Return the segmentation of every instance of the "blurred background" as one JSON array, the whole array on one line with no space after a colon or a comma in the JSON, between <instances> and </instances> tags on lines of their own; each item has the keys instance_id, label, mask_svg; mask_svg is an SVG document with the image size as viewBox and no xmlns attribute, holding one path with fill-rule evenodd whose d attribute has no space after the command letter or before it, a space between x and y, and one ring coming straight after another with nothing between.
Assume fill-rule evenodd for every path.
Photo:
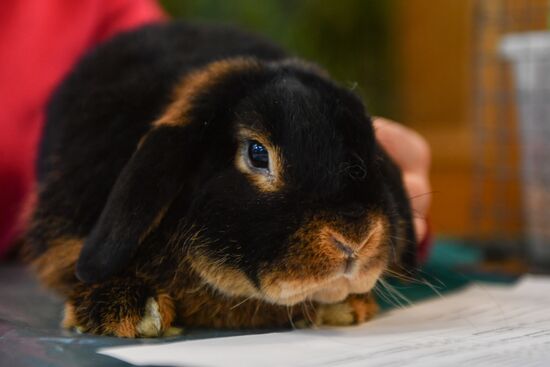
<instances>
[{"instance_id":1,"label":"blurred background","mask_svg":"<svg viewBox=\"0 0 550 367\"><path fill-rule=\"evenodd\" d=\"M168 13L175 17L233 23L265 35L281 44L296 55L322 64L337 80L362 93L371 114L392 118L417 130L430 142L433 153L432 177L433 203L430 219L438 239L463 242L481 247L493 257L525 255L534 263L550 263L550 158L550 110L550 45L549 36L550 2L546 0L388 0L373 1L353 0L238 0L162 0L162 4Z\"/></svg>"}]
</instances>

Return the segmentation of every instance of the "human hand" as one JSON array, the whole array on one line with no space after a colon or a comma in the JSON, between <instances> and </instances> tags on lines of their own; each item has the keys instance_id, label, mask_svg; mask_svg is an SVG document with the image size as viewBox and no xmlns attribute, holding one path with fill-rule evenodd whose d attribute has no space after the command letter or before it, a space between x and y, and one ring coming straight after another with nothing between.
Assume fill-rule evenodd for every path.
<instances>
[{"instance_id":1,"label":"human hand","mask_svg":"<svg viewBox=\"0 0 550 367\"><path fill-rule=\"evenodd\" d=\"M417 132L398 123L384 118L376 117L373 121L376 137L378 141L402 171L404 184L407 192L410 199L417 241L419 243L427 236L427 227L426 216L428 213L431 201L429 175L429 171L431 159L431 155L429 146L426 140Z\"/></svg>"}]
</instances>

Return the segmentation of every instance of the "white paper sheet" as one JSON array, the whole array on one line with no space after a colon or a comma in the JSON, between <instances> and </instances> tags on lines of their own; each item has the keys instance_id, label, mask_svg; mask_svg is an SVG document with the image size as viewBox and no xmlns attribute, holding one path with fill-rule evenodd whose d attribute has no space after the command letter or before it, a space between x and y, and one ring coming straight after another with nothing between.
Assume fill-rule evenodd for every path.
<instances>
[{"instance_id":1,"label":"white paper sheet","mask_svg":"<svg viewBox=\"0 0 550 367\"><path fill-rule=\"evenodd\" d=\"M209 366L363 366L401 367L406 366L464 366L468 367L481 366L550 366L550 278L529 276L524 278L514 286L500 286L476 284L454 294L390 312L369 323L356 327L305 330L277 333L197 340L145 346L106 348L98 352L138 365Z\"/></svg>"}]
</instances>

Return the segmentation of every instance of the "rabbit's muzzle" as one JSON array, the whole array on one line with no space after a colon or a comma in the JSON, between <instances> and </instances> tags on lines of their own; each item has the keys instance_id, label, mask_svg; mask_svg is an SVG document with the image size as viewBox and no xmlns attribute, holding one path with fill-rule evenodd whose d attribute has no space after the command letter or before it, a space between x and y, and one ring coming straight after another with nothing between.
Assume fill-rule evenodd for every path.
<instances>
[{"instance_id":1,"label":"rabbit's muzzle","mask_svg":"<svg viewBox=\"0 0 550 367\"><path fill-rule=\"evenodd\" d=\"M193 269L208 283L219 291L229 296L241 296L260 299L274 304L291 305L308 300L324 303L333 303L343 300L350 294L359 294L369 292L387 267L389 255L387 240L387 221L380 216L368 221L368 225L363 225L360 232L350 236L351 230L338 230L333 223L317 222L295 234L285 255L260 269L258 275L258 282L254 283L241 271L233 267L210 261L207 256L194 254L190 262Z\"/></svg>"}]
</instances>

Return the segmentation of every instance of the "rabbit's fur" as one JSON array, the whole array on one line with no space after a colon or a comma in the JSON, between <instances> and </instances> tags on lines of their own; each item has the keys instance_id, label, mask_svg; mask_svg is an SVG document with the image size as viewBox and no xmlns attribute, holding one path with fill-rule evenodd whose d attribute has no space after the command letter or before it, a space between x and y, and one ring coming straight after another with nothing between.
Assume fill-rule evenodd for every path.
<instances>
[{"instance_id":1,"label":"rabbit's fur","mask_svg":"<svg viewBox=\"0 0 550 367\"><path fill-rule=\"evenodd\" d=\"M26 238L30 256L41 280L66 298L64 326L94 333L129 337L162 335L172 325L229 328L287 327L302 323L352 324L368 319L377 308L368 292L389 267L400 266L410 270L414 263L414 233L409 205L398 170L376 142L371 121L357 95L331 81L325 72L311 64L290 58L279 48L264 40L232 28L175 23L152 25L115 37L83 58L55 93L49 105L38 162L38 201ZM250 152L252 141L262 144L269 153L269 168L254 167Z\"/></svg>"}]
</instances>

